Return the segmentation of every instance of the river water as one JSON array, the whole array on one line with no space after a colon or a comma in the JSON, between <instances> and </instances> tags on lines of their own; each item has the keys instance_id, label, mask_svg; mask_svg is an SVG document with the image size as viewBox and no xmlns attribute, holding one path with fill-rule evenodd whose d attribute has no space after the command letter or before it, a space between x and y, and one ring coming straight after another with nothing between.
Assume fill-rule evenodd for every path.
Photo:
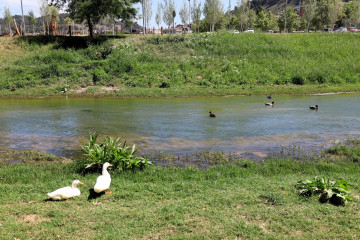
<instances>
[{"instance_id":1,"label":"river water","mask_svg":"<svg viewBox=\"0 0 360 240\"><path fill-rule=\"evenodd\" d=\"M271 101L275 101L275 107L265 107L264 103L270 101L263 96L242 96L220 97L147 99L132 98L128 99L116 98L74 98L66 97L19 99L0 99L0 130L1 136L0 147L15 149L35 149L59 155L69 156L79 149L82 142L86 141L88 132L93 131L98 133L100 137L109 136L120 136L131 144L135 143L141 153L162 152L177 154L185 154L192 153L202 150L213 150L253 157L264 157L270 152L277 151L285 146L298 146L304 149L319 149L335 140L350 138L360 138L360 94L340 94L299 96L274 96ZM319 109L315 111L309 109L309 105L319 105ZM208 113L210 110L216 114L216 118L210 118Z\"/></svg>"}]
</instances>

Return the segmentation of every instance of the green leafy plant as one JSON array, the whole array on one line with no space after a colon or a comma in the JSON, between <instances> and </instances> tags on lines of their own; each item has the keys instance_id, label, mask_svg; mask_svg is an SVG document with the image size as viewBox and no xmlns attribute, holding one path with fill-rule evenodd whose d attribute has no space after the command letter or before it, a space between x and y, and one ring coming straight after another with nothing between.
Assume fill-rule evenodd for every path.
<instances>
[{"instance_id":1,"label":"green leafy plant","mask_svg":"<svg viewBox=\"0 0 360 240\"><path fill-rule=\"evenodd\" d=\"M299 189L299 195L302 196L309 197L315 194L319 194L319 201L322 203L330 202L332 204L339 206L339 205L344 206L346 202L352 200L349 189L350 185L347 181L343 180L331 181L328 179L315 177L311 182L311 180L299 181L296 186L297 189Z\"/></svg>"},{"instance_id":2,"label":"green leafy plant","mask_svg":"<svg viewBox=\"0 0 360 240\"><path fill-rule=\"evenodd\" d=\"M153 163L146 158L148 157L143 157L135 156L136 151L135 144L131 148L127 145L125 140L121 145L121 137L113 139L111 137L107 137L102 141L97 142L98 135L95 133L89 133L88 143L84 143L82 146L82 150L84 153L85 159L80 162L81 168L84 171L90 171L100 169L105 162L108 162L112 164L114 169L121 171L131 170L133 171L138 170L142 170Z\"/></svg>"}]
</instances>

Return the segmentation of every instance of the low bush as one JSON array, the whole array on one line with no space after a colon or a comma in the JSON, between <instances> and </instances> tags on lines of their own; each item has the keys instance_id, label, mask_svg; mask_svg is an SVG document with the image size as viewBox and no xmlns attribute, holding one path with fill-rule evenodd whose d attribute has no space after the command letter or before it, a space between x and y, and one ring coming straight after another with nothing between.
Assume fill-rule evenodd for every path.
<instances>
[{"instance_id":1,"label":"low bush","mask_svg":"<svg viewBox=\"0 0 360 240\"><path fill-rule=\"evenodd\" d=\"M297 186L296 186L299 191L299 195L309 197L315 194L319 194L319 201L322 203L330 202L332 204L339 206L339 205L344 206L348 200L353 200L349 193L349 189L348 189L350 185L347 181L343 180L331 181L329 179L319 178L315 177L313 181L309 180L303 181L298 182Z\"/></svg>"},{"instance_id":2,"label":"low bush","mask_svg":"<svg viewBox=\"0 0 360 240\"><path fill-rule=\"evenodd\" d=\"M82 145L82 150L84 154L85 159L79 161L80 172L97 171L102 168L102 166L106 161L112 164L114 169L120 172L130 170L134 171L138 170L142 170L153 163L146 157L135 156L136 151L135 144L131 148L127 145L125 140L121 145L121 138L117 138L113 139L110 137L106 137L105 140L97 142L98 135L95 133L90 133L88 138L89 142Z\"/></svg>"}]
</instances>

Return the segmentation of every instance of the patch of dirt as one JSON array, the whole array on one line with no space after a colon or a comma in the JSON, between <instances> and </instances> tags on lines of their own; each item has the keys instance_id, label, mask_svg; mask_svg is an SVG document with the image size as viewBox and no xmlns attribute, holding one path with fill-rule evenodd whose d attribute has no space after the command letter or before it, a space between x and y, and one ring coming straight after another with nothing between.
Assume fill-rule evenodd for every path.
<instances>
[{"instance_id":1,"label":"patch of dirt","mask_svg":"<svg viewBox=\"0 0 360 240\"><path fill-rule=\"evenodd\" d=\"M360 195L354 194L353 193L353 197L358 200L360 200Z\"/></svg>"},{"instance_id":2,"label":"patch of dirt","mask_svg":"<svg viewBox=\"0 0 360 240\"><path fill-rule=\"evenodd\" d=\"M75 92L76 93L82 93L86 91L89 87L81 87L83 88L76 89Z\"/></svg>"},{"instance_id":3,"label":"patch of dirt","mask_svg":"<svg viewBox=\"0 0 360 240\"><path fill-rule=\"evenodd\" d=\"M103 92L103 91L107 92L108 91L112 91L119 90L119 88L117 87L101 87L99 92ZM77 89L76 88L75 93L79 93L78 94L86 92L86 90L87 90L92 87L82 87Z\"/></svg>"},{"instance_id":4,"label":"patch of dirt","mask_svg":"<svg viewBox=\"0 0 360 240\"><path fill-rule=\"evenodd\" d=\"M259 226L265 234L269 234L269 231L270 230L266 229L266 224L264 223L260 223Z\"/></svg>"},{"instance_id":5,"label":"patch of dirt","mask_svg":"<svg viewBox=\"0 0 360 240\"><path fill-rule=\"evenodd\" d=\"M46 221L51 221L51 219L46 217L43 217L35 214L31 214L29 215L25 215L20 218L22 219L19 219L19 222L24 223L36 224Z\"/></svg>"}]
</instances>

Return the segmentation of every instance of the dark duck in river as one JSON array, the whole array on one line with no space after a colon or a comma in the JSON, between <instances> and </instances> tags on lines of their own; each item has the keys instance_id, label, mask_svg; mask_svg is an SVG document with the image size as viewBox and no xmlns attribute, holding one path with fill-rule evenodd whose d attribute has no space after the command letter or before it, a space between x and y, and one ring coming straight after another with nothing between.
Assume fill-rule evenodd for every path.
<instances>
[{"instance_id":1,"label":"dark duck in river","mask_svg":"<svg viewBox=\"0 0 360 240\"><path fill-rule=\"evenodd\" d=\"M314 105L316 106L309 106L309 109L314 110L318 110L318 105Z\"/></svg>"}]
</instances>

